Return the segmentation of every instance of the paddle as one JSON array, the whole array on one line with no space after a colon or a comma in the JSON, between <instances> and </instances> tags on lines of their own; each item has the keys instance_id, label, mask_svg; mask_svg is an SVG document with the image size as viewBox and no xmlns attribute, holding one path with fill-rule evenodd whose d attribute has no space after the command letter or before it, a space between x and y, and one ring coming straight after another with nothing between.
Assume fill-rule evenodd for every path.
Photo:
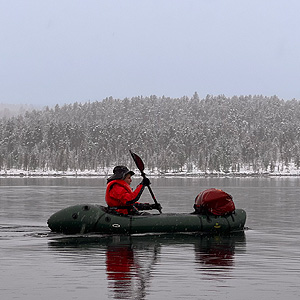
<instances>
[{"instance_id":1,"label":"paddle","mask_svg":"<svg viewBox=\"0 0 300 300\"><path fill-rule=\"evenodd\" d=\"M146 178L146 176L144 172L144 163L140 157L136 154L129 150L132 157L137 167L140 170L142 178ZM149 191L155 204L158 206L158 203L150 186L148 186ZM162 213L160 208L159 210L158 208L159 213Z\"/></svg>"}]
</instances>

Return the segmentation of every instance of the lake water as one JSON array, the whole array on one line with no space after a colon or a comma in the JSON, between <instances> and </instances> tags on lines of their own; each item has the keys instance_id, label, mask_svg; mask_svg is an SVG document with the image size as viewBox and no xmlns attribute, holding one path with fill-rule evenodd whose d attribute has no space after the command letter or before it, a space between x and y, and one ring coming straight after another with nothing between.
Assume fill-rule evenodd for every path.
<instances>
[{"instance_id":1,"label":"lake water","mask_svg":"<svg viewBox=\"0 0 300 300\"><path fill-rule=\"evenodd\" d=\"M244 299L300 299L300 229L299 224L300 196L300 177L271 178L151 178L154 194L163 207L163 212L191 212L195 196L202 190L212 187L221 188L232 195L237 208L244 208L247 213L246 232L242 234L231 236L152 235L140 236L67 236L50 233L46 221L51 214L67 206L82 203L93 203L104 204L105 178L56 178L0 178L0 299L6 300L15 299L29 300L78 299L203 299ZM151 202L150 194L145 190L142 201ZM135 179L133 186L139 182Z\"/></svg>"}]
</instances>

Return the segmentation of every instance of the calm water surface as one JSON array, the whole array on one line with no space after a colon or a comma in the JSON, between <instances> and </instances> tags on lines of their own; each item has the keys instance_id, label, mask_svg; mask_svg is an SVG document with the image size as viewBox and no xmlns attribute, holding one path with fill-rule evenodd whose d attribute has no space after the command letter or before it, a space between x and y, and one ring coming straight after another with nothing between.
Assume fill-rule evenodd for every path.
<instances>
[{"instance_id":1,"label":"calm water surface","mask_svg":"<svg viewBox=\"0 0 300 300\"><path fill-rule=\"evenodd\" d=\"M300 207L300 178L168 178L152 179L152 188L158 200L163 205L163 212L191 212L195 196L204 189L214 187L223 189L233 196L236 207L246 209L248 230L243 234L222 237L214 236L210 237L183 235L109 236L90 235L84 236L67 236L54 234L49 231L46 221L56 211L70 205L82 203L95 203L104 204L105 178L0 178L0 259L1 263L0 282L0 299L42 300L67 299L213 299L300 299L300 232L298 218ZM150 194L145 190L142 201L151 202ZM138 183L136 178L133 185Z\"/></svg>"}]
</instances>

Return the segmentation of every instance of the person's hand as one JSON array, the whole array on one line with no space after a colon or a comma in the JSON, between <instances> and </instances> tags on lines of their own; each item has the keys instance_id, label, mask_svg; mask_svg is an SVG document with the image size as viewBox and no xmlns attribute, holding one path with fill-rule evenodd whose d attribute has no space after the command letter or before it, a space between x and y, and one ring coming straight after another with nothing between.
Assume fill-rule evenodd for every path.
<instances>
[{"instance_id":1,"label":"person's hand","mask_svg":"<svg viewBox=\"0 0 300 300\"><path fill-rule=\"evenodd\" d=\"M140 203L136 202L134 205L134 207L138 209L139 210L152 210L152 208L150 204L148 203Z\"/></svg>"},{"instance_id":2,"label":"person's hand","mask_svg":"<svg viewBox=\"0 0 300 300\"><path fill-rule=\"evenodd\" d=\"M160 203L156 203L158 204L151 204L151 208L154 209L156 209L160 211L162 210L162 205L161 207Z\"/></svg>"},{"instance_id":3,"label":"person's hand","mask_svg":"<svg viewBox=\"0 0 300 300\"><path fill-rule=\"evenodd\" d=\"M143 186L149 186L151 184L149 179L145 177L145 179L144 177L141 183Z\"/></svg>"}]
</instances>

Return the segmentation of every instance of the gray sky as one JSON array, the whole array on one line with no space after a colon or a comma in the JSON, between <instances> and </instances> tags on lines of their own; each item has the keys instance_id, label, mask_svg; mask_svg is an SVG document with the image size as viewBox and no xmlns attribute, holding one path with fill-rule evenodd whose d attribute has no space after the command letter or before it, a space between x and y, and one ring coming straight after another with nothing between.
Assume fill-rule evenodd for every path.
<instances>
[{"instance_id":1,"label":"gray sky","mask_svg":"<svg viewBox=\"0 0 300 300\"><path fill-rule=\"evenodd\" d=\"M13 103L49 105L100 100L106 97L123 98L141 95L146 96L151 95L177 97L192 96L196 90L200 97L223 94L227 96L257 94L268 96L276 95L284 99L300 98L300 17L300 0L118 0L50 0L0 0L0 103Z\"/></svg>"}]
</instances>

